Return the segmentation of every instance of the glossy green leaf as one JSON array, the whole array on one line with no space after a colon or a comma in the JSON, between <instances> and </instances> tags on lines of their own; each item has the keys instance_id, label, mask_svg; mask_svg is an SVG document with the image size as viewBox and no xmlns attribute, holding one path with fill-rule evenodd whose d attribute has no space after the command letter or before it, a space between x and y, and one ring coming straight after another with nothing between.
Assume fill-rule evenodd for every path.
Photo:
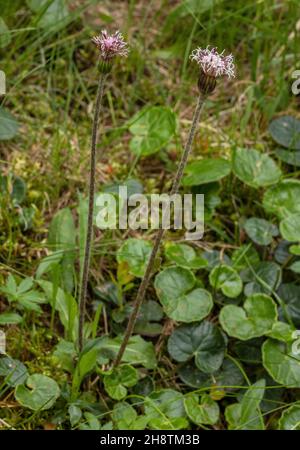
<instances>
[{"instance_id":1,"label":"glossy green leaf","mask_svg":"<svg viewBox=\"0 0 300 450\"><path fill-rule=\"evenodd\" d=\"M130 142L130 148L136 155L147 156L156 153L169 143L170 140L174 135L176 131L176 116L170 108L158 106L154 106L152 107L146 107L132 119L131 124L129 128L130 132L134 135Z\"/></svg>"},{"instance_id":2,"label":"glossy green leaf","mask_svg":"<svg viewBox=\"0 0 300 450\"><path fill-rule=\"evenodd\" d=\"M187 269L179 267L171 267L164 270L157 275L155 279L155 286L156 292L160 300L167 315L174 320L184 322L193 322L201 320L209 314L213 306L212 298L210 293L204 289L200 288L193 289L195 282L194 274Z\"/></svg>"},{"instance_id":3,"label":"glossy green leaf","mask_svg":"<svg viewBox=\"0 0 300 450\"><path fill-rule=\"evenodd\" d=\"M26 407L35 411L48 409L52 407L56 401L60 394L60 390L58 385L55 380L47 376L39 374L35 374L28 377L25 384L20 384L16 386L15 391L15 398L22 406Z\"/></svg>"},{"instance_id":4,"label":"glossy green leaf","mask_svg":"<svg viewBox=\"0 0 300 450\"><path fill-rule=\"evenodd\" d=\"M300 150L300 121L294 117L285 115L277 118L272 121L269 126L269 131L272 137L276 143L284 147L289 148Z\"/></svg>"},{"instance_id":5,"label":"glossy green leaf","mask_svg":"<svg viewBox=\"0 0 300 450\"><path fill-rule=\"evenodd\" d=\"M231 360L225 357L221 366L218 371L217 371L212 374L208 374L201 371L190 361L179 368L178 374L183 383L193 388L202 388L206 387L215 388L219 387L225 391L231 391L235 388L238 388L244 384L244 380L242 372Z\"/></svg>"},{"instance_id":6,"label":"glossy green leaf","mask_svg":"<svg viewBox=\"0 0 300 450\"><path fill-rule=\"evenodd\" d=\"M281 176L281 172L272 158L265 154L253 149L239 148L234 151L233 158L233 170L236 176L247 185L256 188L263 186L268 186L277 183Z\"/></svg>"},{"instance_id":7,"label":"glossy green leaf","mask_svg":"<svg viewBox=\"0 0 300 450\"><path fill-rule=\"evenodd\" d=\"M112 413L112 419L116 426L116 429L121 430L144 430L146 427L149 419L145 416L138 416L134 408L129 403L125 402L120 402L115 404Z\"/></svg>"},{"instance_id":8,"label":"glossy green leaf","mask_svg":"<svg viewBox=\"0 0 300 450\"><path fill-rule=\"evenodd\" d=\"M10 112L6 110L2 107L0 107L0 140L9 140L16 136L18 134L19 126L18 122Z\"/></svg>"},{"instance_id":9,"label":"glossy green leaf","mask_svg":"<svg viewBox=\"0 0 300 450\"><path fill-rule=\"evenodd\" d=\"M193 162L187 165L185 171L186 174L183 179L183 185L188 186L195 186L209 183L217 181L223 178L229 174L231 170L231 166L230 162L224 159L218 158L220 159L201 159L203 160Z\"/></svg>"},{"instance_id":10,"label":"glossy green leaf","mask_svg":"<svg viewBox=\"0 0 300 450\"><path fill-rule=\"evenodd\" d=\"M0 359L0 377L4 377L4 380L7 385L14 387L19 384L23 384L27 378L28 374L26 366L20 361L12 358L8 356L2 356Z\"/></svg>"},{"instance_id":11,"label":"glossy green leaf","mask_svg":"<svg viewBox=\"0 0 300 450\"><path fill-rule=\"evenodd\" d=\"M251 218L245 221L244 228L248 235L256 244L265 246L270 244L274 237L278 235L278 231L277 227L273 224L269 222L264 219L256 218Z\"/></svg>"},{"instance_id":12,"label":"glossy green leaf","mask_svg":"<svg viewBox=\"0 0 300 450\"><path fill-rule=\"evenodd\" d=\"M300 388L300 354L293 353L293 344L276 341L272 339L268 339L263 345L262 347L263 365L270 375L277 383L282 384L289 388L295 387Z\"/></svg>"},{"instance_id":13,"label":"glossy green leaf","mask_svg":"<svg viewBox=\"0 0 300 450\"><path fill-rule=\"evenodd\" d=\"M181 393L170 389L164 389L159 391L154 392L145 398L145 414L149 421L148 422L150 429L170 429L168 430L177 429L182 429L187 428L188 424L183 402L184 397Z\"/></svg>"},{"instance_id":14,"label":"glossy green leaf","mask_svg":"<svg viewBox=\"0 0 300 450\"><path fill-rule=\"evenodd\" d=\"M259 406L265 391L265 380L262 379L250 386L239 403L232 404L226 407L225 416L229 429L238 430L261 430L265 429L262 415Z\"/></svg>"},{"instance_id":15,"label":"glossy green leaf","mask_svg":"<svg viewBox=\"0 0 300 450\"><path fill-rule=\"evenodd\" d=\"M300 241L300 213L296 213L288 216L280 222L280 230L282 237L288 241L292 242L295 241Z\"/></svg>"},{"instance_id":16,"label":"glossy green leaf","mask_svg":"<svg viewBox=\"0 0 300 450\"><path fill-rule=\"evenodd\" d=\"M224 338L218 327L207 321L202 321L201 323L181 326L174 331L170 337L168 343L168 350L173 359L179 362L184 362L194 358L196 366L205 373L212 373L218 370L222 364L226 346Z\"/></svg>"},{"instance_id":17,"label":"glossy green leaf","mask_svg":"<svg viewBox=\"0 0 300 450\"><path fill-rule=\"evenodd\" d=\"M127 239L119 249L117 253L117 261L120 263L124 262L127 264L129 273L137 277L143 277L146 268L153 246L151 242L144 240L135 238Z\"/></svg>"},{"instance_id":18,"label":"glossy green leaf","mask_svg":"<svg viewBox=\"0 0 300 450\"><path fill-rule=\"evenodd\" d=\"M272 298L264 294L255 294L247 298L242 308L235 305L227 305L222 308L219 317L220 322L222 327L229 336L235 337L241 340L246 340L262 336L271 331L273 325L277 318L277 308Z\"/></svg>"},{"instance_id":19,"label":"glossy green leaf","mask_svg":"<svg viewBox=\"0 0 300 450\"><path fill-rule=\"evenodd\" d=\"M110 397L116 400L120 400L127 396L127 387L132 387L137 383L138 379L138 374L135 368L129 365L123 365L113 369L111 373L107 373L103 372L103 378L104 386L106 391Z\"/></svg>"},{"instance_id":20,"label":"glossy green leaf","mask_svg":"<svg viewBox=\"0 0 300 450\"><path fill-rule=\"evenodd\" d=\"M215 289L220 289L224 295L230 298L234 298L238 296L242 291L243 286L242 281L240 277L236 271L232 267L225 265L220 265L215 267L210 273L209 278L210 285Z\"/></svg>"},{"instance_id":21,"label":"glossy green leaf","mask_svg":"<svg viewBox=\"0 0 300 450\"><path fill-rule=\"evenodd\" d=\"M184 401L185 410L190 420L197 425L205 424L208 425L214 425L218 421L220 412L218 404L208 395L204 394L200 396L194 393L189 393L191 394L186 395Z\"/></svg>"},{"instance_id":22,"label":"glossy green leaf","mask_svg":"<svg viewBox=\"0 0 300 450\"><path fill-rule=\"evenodd\" d=\"M263 199L263 205L265 210L269 213L274 213L278 218L284 219L288 216L296 213L300 213L300 206L299 202L300 190L300 181L295 179L288 179L282 181L275 186L270 187L265 193Z\"/></svg>"},{"instance_id":23,"label":"glossy green leaf","mask_svg":"<svg viewBox=\"0 0 300 450\"><path fill-rule=\"evenodd\" d=\"M282 273L281 268L277 263L265 261L255 265L243 272L243 280L248 282L247 283L244 288L244 293L246 296L250 296L256 293L264 293L269 295L273 293L279 286L282 278Z\"/></svg>"},{"instance_id":24,"label":"glossy green leaf","mask_svg":"<svg viewBox=\"0 0 300 450\"><path fill-rule=\"evenodd\" d=\"M279 420L278 424L278 428L281 430L300 430L300 404L295 404L284 410Z\"/></svg>"},{"instance_id":25,"label":"glossy green leaf","mask_svg":"<svg viewBox=\"0 0 300 450\"><path fill-rule=\"evenodd\" d=\"M74 276L75 270L74 266L76 258L76 254L75 250L76 246L76 236L77 234L72 214L70 208L63 208L54 215L49 228L48 243L52 251L60 251L63 255L61 262L61 268L62 288L66 291L70 293L73 291L74 285Z\"/></svg>"},{"instance_id":26,"label":"glossy green leaf","mask_svg":"<svg viewBox=\"0 0 300 450\"><path fill-rule=\"evenodd\" d=\"M167 243L165 250L165 255L168 260L175 263L176 265L193 270L194 269L198 269L206 267L208 263L206 259L198 255L194 249L190 246L186 244Z\"/></svg>"}]
</instances>

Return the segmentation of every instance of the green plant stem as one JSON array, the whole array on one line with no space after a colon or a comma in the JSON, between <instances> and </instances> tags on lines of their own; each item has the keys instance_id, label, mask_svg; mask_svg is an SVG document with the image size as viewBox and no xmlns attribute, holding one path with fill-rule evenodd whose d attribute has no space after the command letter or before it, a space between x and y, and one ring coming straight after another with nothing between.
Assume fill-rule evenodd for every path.
<instances>
[{"instance_id":1,"label":"green plant stem","mask_svg":"<svg viewBox=\"0 0 300 450\"><path fill-rule=\"evenodd\" d=\"M80 287L79 308L79 317L78 340L79 351L81 351L83 346L83 333L84 321L86 306L87 289L90 260L91 246L93 235L93 225L94 205L95 183L96 155L96 151L98 135L98 126L102 105L103 92L104 88L105 75L101 73L97 93L92 132L90 162L89 185L89 196L88 215L86 236L84 256L83 267Z\"/></svg>"},{"instance_id":2,"label":"green plant stem","mask_svg":"<svg viewBox=\"0 0 300 450\"><path fill-rule=\"evenodd\" d=\"M129 340L132 334L139 311L140 308L145 296L146 291L148 287L154 264L165 230L161 227L157 232L154 243L154 246L152 251L142 280L134 303L133 310L130 316L123 340L116 358L113 364L114 367L118 366L120 363ZM170 195L176 194L180 185L183 173L190 153L192 149L193 142L199 121L202 108L207 96L200 94L194 115L187 142L179 164L177 172L175 176L171 190Z\"/></svg>"}]
</instances>

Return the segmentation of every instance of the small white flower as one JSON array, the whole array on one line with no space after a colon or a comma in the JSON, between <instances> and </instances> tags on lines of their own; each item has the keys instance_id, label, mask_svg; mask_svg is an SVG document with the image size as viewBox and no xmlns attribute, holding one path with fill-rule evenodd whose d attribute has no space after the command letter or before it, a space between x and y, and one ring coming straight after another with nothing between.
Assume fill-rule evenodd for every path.
<instances>
[{"instance_id":1,"label":"small white flower","mask_svg":"<svg viewBox=\"0 0 300 450\"><path fill-rule=\"evenodd\" d=\"M217 48L212 48L210 51L209 46L206 49L198 48L193 51L190 57L198 64L206 75L213 77L217 77L225 75L229 78L235 77L235 66L233 61L234 59L232 54L225 56L224 53L225 49L220 53L217 52Z\"/></svg>"}]
</instances>

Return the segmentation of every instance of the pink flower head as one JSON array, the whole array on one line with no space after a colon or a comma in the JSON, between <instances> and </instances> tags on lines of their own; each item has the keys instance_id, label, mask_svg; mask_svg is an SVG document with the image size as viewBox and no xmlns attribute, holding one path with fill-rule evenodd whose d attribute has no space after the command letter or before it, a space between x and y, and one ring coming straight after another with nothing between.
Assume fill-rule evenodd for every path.
<instances>
[{"instance_id":1,"label":"pink flower head","mask_svg":"<svg viewBox=\"0 0 300 450\"><path fill-rule=\"evenodd\" d=\"M116 56L122 56L127 57L128 53L128 48L127 44L124 40L122 34L118 31L111 35L109 35L107 31L103 30L100 35L92 38L92 41L97 47L100 51L101 57L105 62L112 59Z\"/></svg>"},{"instance_id":2,"label":"pink flower head","mask_svg":"<svg viewBox=\"0 0 300 450\"><path fill-rule=\"evenodd\" d=\"M226 75L228 78L235 77L235 66L233 60L233 55L231 54L227 56L224 55L224 50L220 53L217 52L217 48L212 48L210 51L209 46L206 49L198 48L193 51L191 55L191 59L197 62L205 74L212 77L218 77L224 75Z\"/></svg>"}]
</instances>

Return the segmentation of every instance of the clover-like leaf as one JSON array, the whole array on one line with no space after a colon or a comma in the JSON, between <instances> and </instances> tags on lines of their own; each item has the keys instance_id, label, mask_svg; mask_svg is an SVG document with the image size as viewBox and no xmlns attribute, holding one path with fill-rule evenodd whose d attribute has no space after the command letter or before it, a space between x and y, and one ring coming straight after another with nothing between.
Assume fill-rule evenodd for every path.
<instances>
[{"instance_id":1,"label":"clover-like leaf","mask_svg":"<svg viewBox=\"0 0 300 450\"><path fill-rule=\"evenodd\" d=\"M209 281L211 285L214 289L220 289L224 295L230 298L234 298L238 296L242 291L243 286L242 281L240 277L236 271L232 267L225 265L220 265L215 267L210 273L209 277Z\"/></svg>"},{"instance_id":2,"label":"clover-like leaf","mask_svg":"<svg viewBox=\"0 0 300 450\"><path fill-rule=\"evenodd\" d=\"M129 365L122 365L122 366L114 368L111 373L107 373L103 372L104 379L103 380L105 389L108 394L112 398L116 400L120 400L127 396L127 387L132 387L137 383L138 379L138 375L137 370L133 367Z\"/></svg>"},{"instance_id":3,"label":"clover-like leaf","mask_svg":"<svg viewBox=\"0 0 300 450\"><path fill-rule=\"evenodd\" d=\"M208 321L203 321L199 324L185 325L181 326L174 331L170 337L168 343L168 350L173 359L179 362L184 362L194 358L196 366L205 373L212 373L218 370L222 364L224 356L226 345L224 337L217 326Z\"/></svg>"},{"instance_id":4,"label":"clover-like leaf","mask_svg":"<svg viewBox=\"0 0 300 450\"><path fill-rule=\"evenodd\" d=\"M277 318L277 308L272 298L264 294L254 294L246 299L243 308L235 305L227 305L222 308L220 314L219 319L222 327L229 336L235 337L241 340L246 340L261 336L271 331L273 325Z\"/></svg>"},{"instance_id":5,"label":"clover-like leaf","mask_svg":"<svg viewBox=\"0 0 300 450\"><path fill-rule=\"evenodd\" d=\"M268 186L277 183L281 176L281 172L273 159L266 154L253 149L239 148L234 151L233 158L233 170L236 176L247 185L256 188L263 186Z\"/></svg>"},{"instance_id":6,"label":"clover-like leaf","mask_svg":"<svg viewBox=\"0 0 300 450\"><path fill-rule=\"evenodd\" d=\"M214 425L218 421L220 412L218 404L208 395L204 394L200 397L196 393L191 393L185 396L184 403L185 409L188 416L191 421L197 425L205 424L210 425Z\"/></svg>"},{"instance_id":7,"label":"clover-like leaf","mask_svg":"<svg viewBox=\"0 0 300 450\"><path fill-rule=\"evenodd\" d=\"M25 384L20 384L16 386L15 391L15 397L18 402L23 406L31 409L35 411L48 409L52 407L56 401L60 394L60 390L58 385L55 380L47 376L39 374L35 374L28 377Z\"/></svg>"},{"instance_id":8,"label":"clover-like leaf","mask_svg":"<svg viewBox=\"0 0 300 450\"><path fill-rule=\"evenodd\" d=\"M167 315L174 320L184 322L193 322L200 321L209 314L213 306L212 298L210 293L204 289L200 288L193 289L196 281L192 272L187 269L179 267L171 267L164 270L157 275L155 279L155 287L157 295L160 300Z\"/></svg>"},{"instance_id":9,"label":"clover-like leaf","mask_svg":"<svg viewBox=\"0 0 300 450\"><path fill-rule=\"evenodd\" d=\"M143 277L153 246L151 242L141 239L131 238L126 240L122 246L119 249L117 253L117 260L119 264L123 262L127 263L129 273L137 277Z\"/></svg>"},{"instance_id":10,"label":"clover-like leaf","mask_svg":"<svg viewBox=\"0 0 300 450\"><path fill-rule=\"evenodd\" d=\"M293 353L293 344L276 341L272 339L269 339L263 344L262 349L263 365L272 378L278 383L284 385L289 388L300 388L300 353Z\"/></svg>"}]
</instances>

